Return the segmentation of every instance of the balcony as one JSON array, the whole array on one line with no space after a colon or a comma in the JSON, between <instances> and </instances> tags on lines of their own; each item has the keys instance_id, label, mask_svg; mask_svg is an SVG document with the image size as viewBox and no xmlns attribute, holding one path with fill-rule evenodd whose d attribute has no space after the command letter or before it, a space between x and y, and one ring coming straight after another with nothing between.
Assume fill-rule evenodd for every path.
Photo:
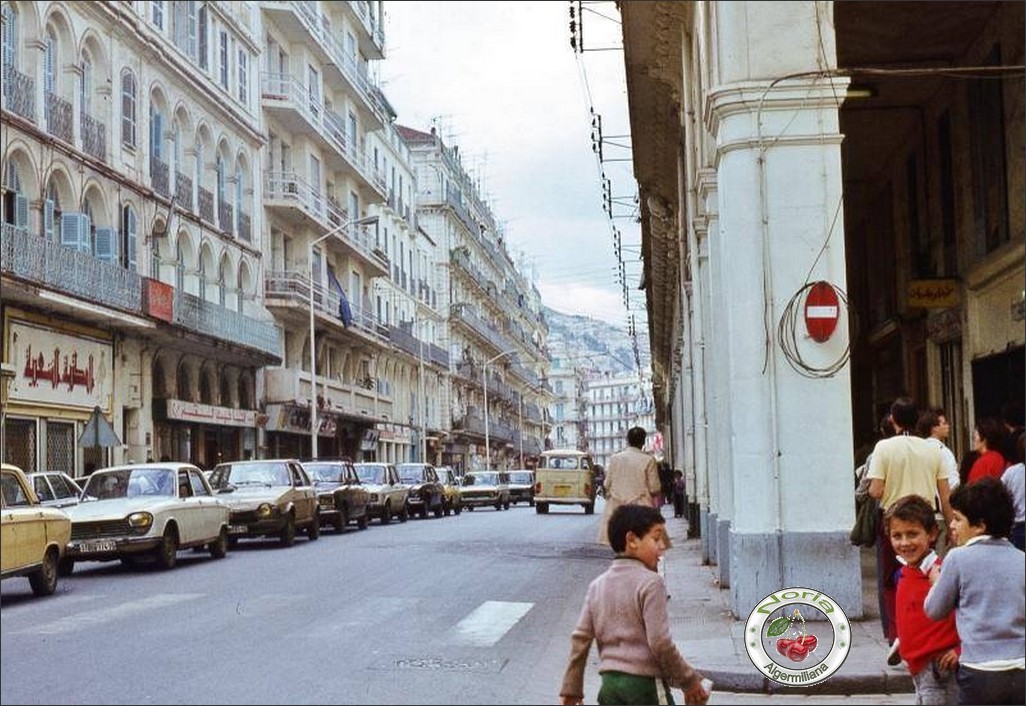
<instances>
[{"instance_id":1,"label":"balcony","mask_svg":"<svg viewBox=\"0 0 1026 706\"><path fill-rule=\"evenodd\" d=\"M198 190L199 214L203 220L211 224L214 224L214 200L211 192L200 186Z\"/></svg>"},{"instance_id":2,"label":"balcony","mask_svg":"<svg viewBox=\"0 0 1026 706\"><path fill-rule=\"evenodd\" d=\"M349 299L352 320L346 328L341 319L341 299L335 290L315 283L313 293L315 314L321 318L337 323L338 328L352 332L367 340L382 345L388 344L388 328L375 320L369 306L360 306L358 302ZM309 275L297 271L269 271L265 277L264 296L264 304L269 308L288 308L298 315L297 318L308 318L311 292Z\"/></svg>"},{"instance_id":3,"label":"balcony","mask_svg":"<svg viewBox=\"0 0 1026 706\"><path fill-rule=\"evenodd\" d=\"M351 15L359 20L367 33L372 45L368 47L361 42L367 56L372 59L384 59L384 35L382 18L373 13L367 0L349 0L345 3L351 11Z\"/></svg>"},{"instance_id":4,"label":"balcony","mask_svg":"<svg viewBox=\"0 0 1026 706\"><path fill-rule=\"evenodd\" d=\"M106 153L106 137L105 124L88 114L84 112L80 116L80 125L83 151L101 161L105 161Z\"/></svg>"},{"instance_id":5,"label":"balcony","mask_svg":"<svg viewBox=\"0 0 1026 706\"><path fill-rule=\"evenodd\" d=\"M23 280L66 294L132 314L142 314L141 279L136 272L97 259L93 256L28 233L25 229L16 228L4 222L0 244L0 270Z\"/></svg>"},{"instance_id":6,"label":"balcony","mask_svg":"<svg viewBox=\"0 0 1026 706\"><path fill-rule=\"evenodd\" d=\"M156 193L166 198L170 198L171 194L170 189L170 177L168 164L155 155L150 154L150 168L151 186Z\"/></svg>"},{"instance_id":7,"label":"balcony","mask_svg":"<svg viewBox=\"0 0 1026 706\"><path fill-rule=\"evenodd\" d=\"M493 326L480 317L472 305L465 303L456 303L451 306L451 315L454 321L461 323L490 345L500 351L514 348L510 340L495 330Z\"/></svg>"},{"instance_id":8,"label":"balcony","mask_svg":"<svg viewBox=\"0 0 1026 706\"><path fill-rule=\"evenodd\" d=\"M72 103L52 92L47 91L45 96L46 120L48 133L70 144L73 144L73 112Z\"/></svg>"},{"instance_id":9,"label":"balcony","mask_svg":"<svg viewBox=\"0 0 1026 706\"><path fill-rule=\"evenodd\" d=\"M233 233L233 208L231 204L219 199L218 208L218 224L221 231L230 235Z\"/></svg>"},{"instance_id":10,"label":"balcony","mask_svg":"<svg viewBox=\"0 0 1026 706\"><path fill-rule=\"evenodd\" d=\"M367 388L360 382L355 381L345 382L336 378L317 375L317 394L325 399L328 410L355 417L365 417L371 420L381 420L384 414L391 418L393 411L392 397L381 393L373 386ZM265 389L266 399L272 403L294 401L301 401L304 405L311 397L310 373L306 371L291 369L266 369L265 374Z\"/></svg>"},{"instance_id":11,"label":"balcony","mask_svg":"<svg viewBox=\"0 0 1026 706\"><path fill-rule=\"evenodd\" d=\"M189 212L193 212L193 182L189 176L181 172L176 170L175 177L175 200L178 205Z\"/></svg>"},{"instance_id":12,"label":"balcony","mask_svg":"<svg viewBox=\"0 0 1026 706\"><path fill-rule=\"evenodd\" d=\"M238 312L175 289L173 323L193 332L256 350L274 358L281 359L281 335L279 329L271 322L257 320Z\"/></svg>"},{"instance_id":13,"label":"balcony","mask_svg":"<svg viewBox=\"0 0 1026 706\"><path fill-rule=\"evenodd\" d=\"M35 122L35 90L33 78L16 70L10 66L4 66L4 82L3 93L5 100L4 105L6 109L30 121Z\"/></svg>"}]
</instances>

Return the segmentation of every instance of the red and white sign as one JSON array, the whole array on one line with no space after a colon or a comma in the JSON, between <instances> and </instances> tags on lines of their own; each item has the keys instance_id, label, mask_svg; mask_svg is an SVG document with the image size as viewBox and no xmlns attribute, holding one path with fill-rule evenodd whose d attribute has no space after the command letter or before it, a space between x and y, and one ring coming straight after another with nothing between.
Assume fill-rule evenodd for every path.
<instances>
[{"instance_id":1,"label":"red and white sign","mask_svg":"<svg viewBox=\"0 0 1026 706\"><path fill-rule=\"evenodd\" d=\"M98 406L105 411L110 408L114 377L111 362L113 358L113 347L110 341L73 334L28 322L11 319L9 326L9 356L16 373L9 390L11 399L31 403L51 404L62 407L78 407L88 409Z\"/></svg>"},{"instance_id":2,"label":"red and white sign","mask_svg":"<svg viewBox=\"0 0 1026 706\"><path fill-rule=\"evenodd\" d=\"M814 341L822 343L828 340L836 328L839 316L839 301L833 286L826 282L822 281L815 283L811 288L805 300L804 313L806 327L809 335Z\"/></svg>"}]
</instances>

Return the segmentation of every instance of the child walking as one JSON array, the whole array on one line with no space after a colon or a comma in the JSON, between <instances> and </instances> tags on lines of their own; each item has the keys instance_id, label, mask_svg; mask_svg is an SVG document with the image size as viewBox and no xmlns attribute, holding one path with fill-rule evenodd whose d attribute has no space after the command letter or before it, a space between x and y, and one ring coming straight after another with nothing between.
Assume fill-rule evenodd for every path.
<instances>
[{"instance_id":1,"label":"child walking","mask_svg":"<svg viewBox=\"0 0 1026 706\"><path fill-rule=\"evenodd\" d=\"M933 547L940 533L934 507L919 495L908 495L898 499L883 516L887 532L899 563L903 565L897 587L895 610L900 657L906 662L913 679L916 695L916 704L950 704L955 702L957 690L954 674L958 664L960 648L954 613L939 621L930 621L924 610L924 601L932 585L928 577L931 568L941 563Z\"/></svg>"},{"instance_id":2,"label":"child walking","mask_svg":"<svg viewBox=\"0 0 1026 706\"><path fill-rule=\"evenodd\" d=\"M655 570L665 548L665 520L658 509L642 505L621 505L610 517L608 528L610 544L616 554L611 566L590 584L578 623L571 636L571 653L560 691L564 706L583 704L584 671L592 642L597 640L602 683L598 696L598 704L674 704L669 687L685 689L685 704L705 704L710 696L701 684L702 676L683 658L671 638L667 612L667 590L663 580Z\"/></svg>"},{"instance_id":3,"label":"child walking","mask_svg":"<svg viewBox=\"0 0 1026 706\"><path fill-rule=\"evenodd\" d=\"M1012 499L1000 480L989 476L957 488L950 498L953 516L954 539L959 546L948 553L943 568L930 570L931 587L924 604L926 615L934 620L941 620L956 609L956 624L963 648L956 676L959 704L1023 704L1026 685L1026 557L1007 540L1014 518Z\"/></svg>"}]
</instances>

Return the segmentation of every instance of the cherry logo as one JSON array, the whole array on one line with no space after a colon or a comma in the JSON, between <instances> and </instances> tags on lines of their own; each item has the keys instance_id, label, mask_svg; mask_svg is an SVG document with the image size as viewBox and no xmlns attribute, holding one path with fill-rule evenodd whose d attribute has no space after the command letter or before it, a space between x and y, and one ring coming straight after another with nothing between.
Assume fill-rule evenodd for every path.
<instances>
[{"instance_id":1,"label":"cherry logo","mask_svg":"<svg viewBox=\"0 0 1026 706\"><path fill-rule=\"evenodd\" d=\"M818 641L815 635L808 634L804 619L796 607L791 616L787 617L782 616L771 622L767 629L767 637L773 637L787 632L789 636L779 638L776 643L777 652L781 655L796 663L804 661L816 648Z\"/></svg>"}]
</instances>

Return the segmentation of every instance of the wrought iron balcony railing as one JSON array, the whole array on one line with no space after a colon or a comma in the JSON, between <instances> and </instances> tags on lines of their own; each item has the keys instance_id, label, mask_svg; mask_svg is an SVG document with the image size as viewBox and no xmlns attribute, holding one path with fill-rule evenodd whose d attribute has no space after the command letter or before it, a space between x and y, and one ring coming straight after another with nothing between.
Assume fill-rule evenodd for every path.
<instances>
[{"instance_id":1,"label":"wrought iron balcony railing","mask_svg":"<svg viewBox=\"0 0 1026 706\"><path fill-rule=\"evenodd\" d=\"M211 192L200 186L198 190L199 213L202 219L212 224L214 223L214 200Z\"/></svg>"},{"instance_id":2,"label":"wrought iron balcony railing","mask_svg":"<svg viewBox=\"0 0 1026 706\"><path fill-rule=\"evenodd\" d=\"M281 357L281 332L273 323L252 318L241 313L176 289L175 291L173 320L175 324L194 332L250 348L275 357Z\"/></svg>"},{"instance_id":3,"label":"wrought iron balcony railing","mask_svg":"<svg viewBox=\"0 0 1026 706\"><path fill-rule=\"evenodd\" d=\"M106 155L106 137L105 124L87 113L83 112L80 116L80 124L82 144L82 149L88 154L102 161L105 161Z\"/></svg>"},{"instance_id":4,"label":"wrought iron balcony railing","mask_svg":"<svg viewBox=\"0 0 1026 706\"><path fill-rule=\"evenodd\" d=\"M170 198L171 194L170 187L170 179L169 166L155 155L150 154L150 169L151 185L154 191L166 198Z\"/></svg>"},{"instance_id":5,"label":"wrought iron balcony railing","mask_svg":"<svg viewBox=\"0 0 1026 706\"><path fill-rule=\"evenodd\" d=\"M191 177L181 172L176 170L175 177L175 199L176 203L186 210L192 212L194 207L193 204L193 183Z\"/></svg>"},{"instance_id":6,"label":"wrought iron balcony railing","mask_svg":"<svg viewBox=\"0 0 1026 706\"><path fill-rule=\"evenodd\" d=\"M70 144L73 140L73 110L71 102L52 92L47 91L46 96L46 120L48 133Z\"/></svg>"},{"instance_id":7,"label":"wrought iron balcony railing","mask_svg":"<svg viewBox=\"0 0 1026 706\"><path fill-rule=\"evenodd\" d=\"M233 208L231 204L223 201L219 201L218 206L218 224L220 228L224 233L231 234L233 231Z\"/></svg>"},{"instance_id":8,"label":"wrought iron balcony railing","mask_svg":"<svg viewBox=\"0 0 1026 706\"><path fill-rule=\"evenodd\" d=\"M244 212L239 212L238 235L239 238L247 242L252 242L252 233L251 216Z\"/></svg>"},{"instance_id":9,"label":"wrought iron balcony railing","mask_svg":"<svg viewBox=\"0 0 1026 706\"><path fill-rule=\"evenodd\" d=\"M5 100L5 107L20 116L30 121L35 122L35 90L33 78L16 70L7 64L4 68L4 82L3 93Z\"/></svg>"}]
</instances>

